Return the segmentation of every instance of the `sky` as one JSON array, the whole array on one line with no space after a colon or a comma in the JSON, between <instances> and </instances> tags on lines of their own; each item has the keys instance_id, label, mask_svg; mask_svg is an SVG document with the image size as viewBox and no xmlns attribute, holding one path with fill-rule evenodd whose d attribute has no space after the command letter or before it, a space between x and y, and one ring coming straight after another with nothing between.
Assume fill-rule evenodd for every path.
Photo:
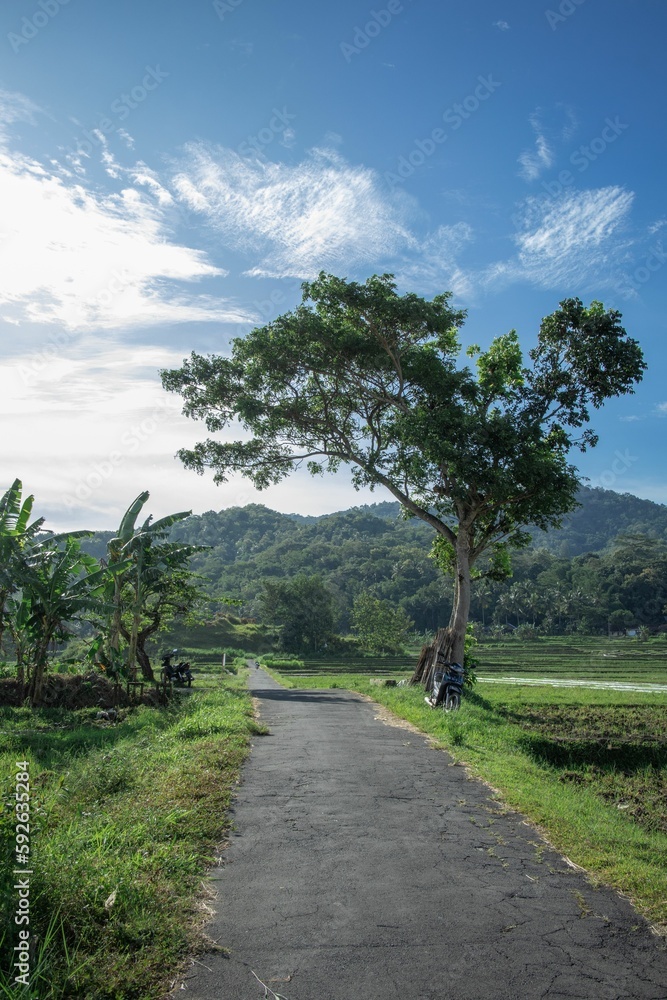
<instances>
[{"instance_id":1,"label":"sky","mask_svg":"<svg viewBox=\"0 0 667 1000\"><path fill-rule=\"evenodd\" d=\"M648 370L635 394L612 401L592 417L601 441L595 450L572 456L588 484L667 503L665 298L667 215L664 184L667 5L650 0L469 1L466 5L422 0L342 0L324 5L304 0L4 0L0 19L0 491L18 477L51 528L114 528L133 499L146 488L152 494L147 509L157 517L178 510L206 511L257 502L284 512L316 514L391 498L383 491L355 493L346 474L319 479L300 472L260 494L240 476L220 486L183 468L174 453L208 436L204 426L181 415L180 397L162 391L158 370L178 367L191 351L228 354L230 342L298 304L301 283L324 270L359 282L376 273L394 273L399 291L431 296L450 289L457 307L469 311L462 342L487 346L495 336L516 328L525 352L534 344L540 321L568 297L599 301L623 314L623 324L644 350Z\"/></svg>"}]
</instances>

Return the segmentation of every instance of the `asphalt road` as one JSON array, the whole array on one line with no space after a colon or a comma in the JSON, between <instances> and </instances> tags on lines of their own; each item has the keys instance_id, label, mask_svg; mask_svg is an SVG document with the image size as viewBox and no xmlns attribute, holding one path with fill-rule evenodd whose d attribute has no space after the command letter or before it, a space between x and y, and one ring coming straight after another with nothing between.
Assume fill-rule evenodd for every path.
<instances>
[{"instance_id":1,"label":"asphalt road","mask_svg":"<svg viewBox=\"0 0 667 1000\"><path fill-rule=\"evenodd\" d=\"M610 890L596 890L515 813L505 810L483 783L468 778L464 770L422 736L378 721L377 707L346 691L285 691L262 671L253 671L249 682L271 735L256 738L233 809L235 829L221 867L212 872L218 897L209 935L230 951L202 956L174 995L192 1000L257 1000L268 995L253 975L287 1000L555 1000L667 1000L667 951L627 901Z\"/></svg>"}]
</instances>

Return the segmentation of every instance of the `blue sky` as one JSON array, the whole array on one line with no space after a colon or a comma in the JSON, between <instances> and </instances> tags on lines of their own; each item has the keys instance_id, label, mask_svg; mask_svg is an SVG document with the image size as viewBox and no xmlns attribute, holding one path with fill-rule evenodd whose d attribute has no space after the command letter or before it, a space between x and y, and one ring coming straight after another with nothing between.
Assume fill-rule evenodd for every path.
<instances>
[{"instance_id":1,"label":"blue sky","mask_svg":"<svg viewBox=\"0 0 667 1000\"><path fill-rule=\"evenodd\" d=\"M261 494L240 478L221 487L182 469L173 453L205 436L205 428L182 417L178 399L161 391L157 369L177 366L190 351L226 352L231 339L291 308L300 299L300 283L324 269L356 280L390 270L401 288L429 296L448 289L469 313L463 341L483 344L515 327L526 350L533 344L540 320L569 295L620 309L627 329L642 345L650 368L635 395L613 402L593 416L599 447L575 460L589 483L667 503L664 300L667 214L664 191L666 6L649 0L559 0L549 4L474 0L465 6L410 0L325 4L263 0L173 0L169 3L87 0L5 0L0 15L0 268L1 413L0 486L20 477L52 527L113 527L134 496L148 488L156 516L178 509L206 510L258 501L280 510L318 513L385 498L383 492L356 494L345 476L312 480L304 472Z\"/></svg>"}]
</instances>

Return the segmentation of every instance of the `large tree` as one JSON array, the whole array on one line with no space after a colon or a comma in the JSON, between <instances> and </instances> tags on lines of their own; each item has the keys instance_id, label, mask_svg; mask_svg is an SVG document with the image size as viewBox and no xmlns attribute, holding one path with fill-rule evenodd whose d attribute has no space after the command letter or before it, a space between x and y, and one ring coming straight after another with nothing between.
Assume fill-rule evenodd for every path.
<instances>
[{"instance_id":1,"label":"large tree","mask_svg":"<svg viewBox=\"0 0 667 1000\"><path fill-rule=\"evenodd\" d=\"M201 473L210 467L218 484L239 471L261 489L278 482L304 462L313 475L350 466L355 487L383 485L402 505L407 514L421 518L437 532L439 563L454 568L454 602L442 649L444 656L461 661L469 611L473 568L485 551L491 556L491 573L502 574L508 548L526 542L525 526L552 527L577 505L578 474L567 458L573 448L584 450L598 441L588 424L591 410L612 397L632 392L645 367L638 343L626 335L619 313L596 302L587 307L578 299L567 299L541 323L536 346L528 352L529 364L525 364L515 330L496 338L486 352L472 345L467 352L475 366L464 363L458 333L466 314L452 307L450 292L428 301L414 294L398 295L392 275L372 276L363 285L322 273L316 281L303 283L303 302L292 311L234 341L230 357L192 355L180 369L161 373L165 389L182 394L185 414L204 420L210 433L239 427L246 435L236 440L208 439L178 453L185 465Z\"/></svg>"},{"instance_id":2,"label":"large tree","mask_svg":"<svg viewBox=\"0 0 667 1000\"><path fill-rule=\"evenodd\" d=\"M415 625L402 607L394 607L391 602L378 598L368 591L363 591L356 596L351 615L352 627L357 636L361 648L372 653L402 653L409 631Z\"/></svg>"}]
</instances>

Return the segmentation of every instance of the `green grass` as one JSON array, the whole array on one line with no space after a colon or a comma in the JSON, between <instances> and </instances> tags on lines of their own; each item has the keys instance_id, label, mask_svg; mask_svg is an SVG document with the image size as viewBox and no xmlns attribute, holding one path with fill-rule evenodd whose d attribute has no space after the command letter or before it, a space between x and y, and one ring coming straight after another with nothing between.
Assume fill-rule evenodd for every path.
<instances>
[{"instance_id":1,"label":"green grass","mask_svg":"<svg viewBox=\"0 0 667 1000\"><path fill-rule=\"evenodd\" d=\"M422 689L371 685L371 677L356 673L301 678L281 672L273 674L289 687L336 687L361 691L428 734L494 788L505 803L521 811L543 830L555 848L588 871L592 878L626 893L654 925L667 931L667 693L639 694L632 692L480 684L473 693L465 695L460 712L448 714L427 708ZM569 676L577 676L577 663L570 660Z\"/></svg>"},{"instance_id":2,"label":"green grass","mask_svg":"<svg viewBox=\"0 0 667 1000\"><path fill-rule=\"evenodd\" d=\"M251 734L258 731L243 678L222 676L220 672L197 675L195 688L180 695L168 709L136 707L114 726L97 724L94 709L77 712L0 708L0 769L4 807L0 824L0 846L4 872L13 869L13 824L10 820L15 760L29 759L31 780L31 932L37 936L39 955L35 960L32 993L10 989L7 971L14 941L7 933L0 950L5 979L0 979L0 996L50 998L93 997L105 1000L156 1000L162 996L187 952L200 946L203 911L200 900L202 879L228 829L227 810ZM11 927L15 903L12 875L3 875L0 891L0 917L3 927Z\"/></svg>"}]
</instances>

